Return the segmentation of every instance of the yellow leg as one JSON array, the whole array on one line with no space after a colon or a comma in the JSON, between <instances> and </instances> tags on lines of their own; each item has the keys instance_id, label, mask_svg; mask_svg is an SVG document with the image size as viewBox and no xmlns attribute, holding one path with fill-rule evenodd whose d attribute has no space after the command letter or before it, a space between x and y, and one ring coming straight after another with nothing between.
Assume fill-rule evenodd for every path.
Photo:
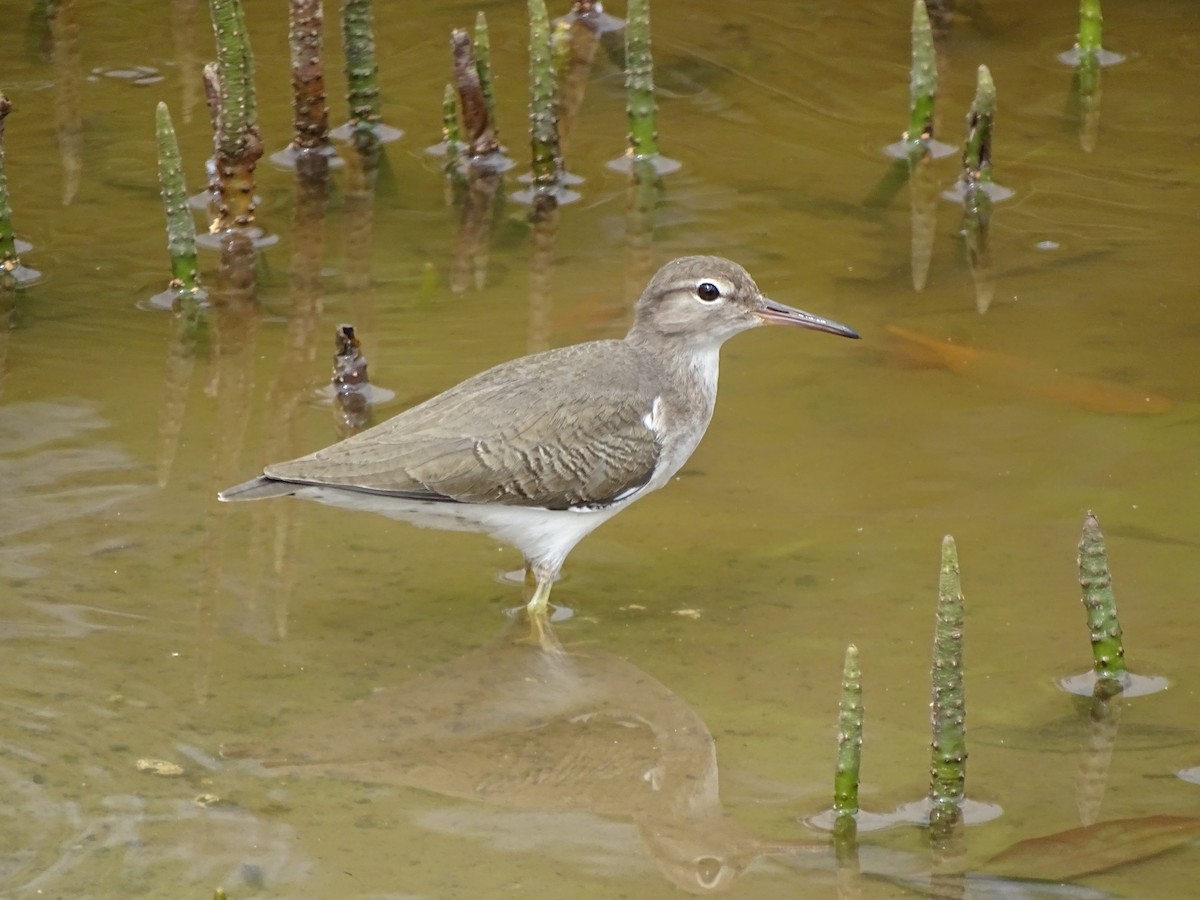
<instances>
[{"instance_id":1,"label":"yellow leg","mask_svg":"<svg viewBox=\"0 0 1200 900\"><path fill-rule=\"evenodd\" d=\"M539 616L544 618L548 616L549 598L553 582L549 580L536 580L533 591L527 602L526 608L530 617Z\"/></svg>"},{"instance_id":2,"label":"yellow leg","mask_svg":"<svg viewBox=\"0 0 1200 900\"><path fill-rule=\"evenodd\" d=\"M553 574L542 572L536 572L531 564L526 561L524 581L524 593L526 600L526 609L531 627L531 638L548 651L561 652L561 647L549 623L549 598L554 580Z\"/></svg>"}]
</instances>

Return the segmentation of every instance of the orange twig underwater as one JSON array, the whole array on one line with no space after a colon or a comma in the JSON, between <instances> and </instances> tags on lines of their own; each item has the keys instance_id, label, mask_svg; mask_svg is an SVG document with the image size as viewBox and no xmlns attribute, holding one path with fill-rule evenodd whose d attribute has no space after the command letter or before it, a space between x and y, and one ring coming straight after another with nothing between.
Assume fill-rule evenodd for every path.
<instances>
[{"instance_id":1,"label":"orange twig underwater","mask_svg":"<svg viewBox=\"0 0 1200 900\"><path fill-rule=\"evenodd\" d=\"M1031 396L1053 401L1087 411L1109 414L1162 414L1170 411L1175 404L1168 398L1107 380L1067 374L1040 366L1036 361L993 351L978 349L930 337L896 325L886 325L886 331L913 348L919 348L922 359L941 366L957 374L975 379L982 383L1010 390L1015 389Z\"/></svg>"}]
</instances>

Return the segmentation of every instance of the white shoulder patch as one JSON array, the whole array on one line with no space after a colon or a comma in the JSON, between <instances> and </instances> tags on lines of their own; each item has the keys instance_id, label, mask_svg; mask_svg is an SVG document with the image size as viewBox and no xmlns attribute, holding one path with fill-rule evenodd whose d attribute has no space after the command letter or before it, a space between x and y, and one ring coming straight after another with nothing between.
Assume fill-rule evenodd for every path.
<instances>
[{"instance_id":1,"label":"white shoulder patch","mask_svg":"<svg viewBox=\"0 0 1200 900\"><path fill-rule=\"evenodd\" d=\"M655 397L650 412L643 417L643 422L646 428L650 430L655 434L656 438L661 438L665 426L663 404L661 395Z\"/></svg>"}]
</instances>

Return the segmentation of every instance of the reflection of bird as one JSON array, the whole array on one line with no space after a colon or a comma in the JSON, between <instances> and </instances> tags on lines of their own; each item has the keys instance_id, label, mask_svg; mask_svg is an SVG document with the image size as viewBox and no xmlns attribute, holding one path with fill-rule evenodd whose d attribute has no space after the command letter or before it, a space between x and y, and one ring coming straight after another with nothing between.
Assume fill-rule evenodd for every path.
<instances>
[{"instance_id":1,"label":"reflection of bird","mask_svg":"<svg viewBox=\"0 0 1200 900\"><path fill-rule=\"evenodd\" d=\"M541 644L514 639L512 625L491 642L443 666L397 685L376 687L370 695L324 720L264 744L221 747L225 758L254 758L271 774L330 776L408 786L501 809L583 813L631 822L665 878L690 893L706 893L728 887L755 860L766 855L825 851L810 841L765 840L728 817L720 800L715 742L703 720L679 696L633 664L592 645L583 650L561 647L547 622ZM520 839L562 851L571 844L570 834L543 830ZM465 813L457 813L459 823L473 820Z\"/></svg>"},{"instance_id":2,"label":"reflection of bird","mask_svg":"<svg viewBox=\"0 0 1200 900\"><path fill-rule=\"evenodd\" d=\"M636 305L633 326L624 339L584 343L510 361L479 374L380 425L310 455L266 467L264 475L220 493L222 500L247 500L289 495L375 512L423 526L485 532L520 549L524 553L529 612L536 624L544 619L551 587L569 551L589 532L641 496L666 484L693 452L710 422L716 397L719 349L726 339L761 324L787 324L857 338L853 329L768 300L741 266L718 257L686 257L669 262L651 280Z\"/></svg>"}]
</instances>

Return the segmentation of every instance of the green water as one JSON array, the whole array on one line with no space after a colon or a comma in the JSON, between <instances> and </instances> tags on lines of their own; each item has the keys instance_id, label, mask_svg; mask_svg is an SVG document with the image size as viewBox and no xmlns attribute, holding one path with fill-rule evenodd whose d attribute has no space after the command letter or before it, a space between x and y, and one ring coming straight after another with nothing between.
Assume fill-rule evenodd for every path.
<instances>
[{"instance_id":1,"label":"green water","mask_svg":"<svg viewBox=\"0 0 1200 900\"><path fill-rule=\"evenodd\" d=\"M1095 149L1084 152L1070 102L1071 73L1053 58L1074 40L1074 6L967 4L953 17L941 51L940 138L958 144L979 63L988 64L999 91L993 178L1017 192L992 215L995 300L980 316L953 205L939 201L926 289L912 289L908 189L880 208L865 202L891 163L880 153L907 121L907 4L705 3L654 7L661 150L684 165L667 179L648 242L631 241L627 181L604 167L624 144L622 74L602 50L568 146L568 168L586 178L581 202L561 209L549 268L535 268L523 206L498 212L478 286L451 290L459 211L446 205L439 161L422 153L438 136L449 28L472 25L475 6L376 4L385 119L408 134L387 148L366 239L342 170L334 172L323 236L319 308L299 300L291 173L260 166L261 224L281 238L257 267L261 322L202 345L190 372L170 362L171 318L140 306L168 277L154 163L154 104L170 104L194 191L212 143L196 72L215 53L203 4L63 4L53 34L27 9L7 10L0 34L0 87L14 103L5 142L15 227L45 281L16 298L10 329L0 332L0 848L0 895L16 897L207 897L221 883L230 897L662 897L710 886L744 898L839 896L827 839L799 822L830 805L839 671L846 643L860 647L866 698L863 808L883 814L927 789L929 668L940 537L956 537L967 604L968 795L1005 811L964 835L970 871L1011 845L1096 821L1122 820L1131 858L1152 855L1151 817L1200 815L1200 787L1174 775L1200 764L1193 586L1200 565L1196 265L1200 237L1194 5L1160 1L1107 9L1105 45L1129 58L1104 72ZM332 416L314 394L327 381L336 324L357 325L377 384L397 392L382 418L491 364L540 348L624 333L631 302L658 263L685 253L718 253L745 264L769 296L855 326L861 343L774 329L740 337L725 348L717 416L679 479L590 536L572 554L554 597L577 613L559 628L569 661L553 665L501 633L520 591L498 578L521 560L484 537L424 531L309 503L218 506L215 491L336 439ZM1126 701L1109 761L1093 755L1089 787L1078 786L1087 714L1053 682L1090 664L1074 549L1089 507L1105 527L1132 671L1169 677L1170 691ZM1192 889L1195 845L1101 871L1103 853L1078 838L1053 855L1081 860L1069 880L1094 896L1177 897ZM523 171L526 58L523 5L488 4L502 138ZM291 137L285 15L276 5L248 4L267 151ZM862 834L863 896L889 898L930 883L925 832L903 827ZM334 4L326 35L332 121L345 118ZM252 757L315 763L271 777L217 753L241 744ZM888 326L967 348L948 369ZM104 72L151 65L164 80L144 87ZM1130 391L1171 409L1153 416L1120 412ZM184 768L178 777L138 771L138 759L165 759ZM954 157L934 164L940 189L955 180ZM1022 875L1048 878L1031 850Z\"/></svg>"}]
</instances>

